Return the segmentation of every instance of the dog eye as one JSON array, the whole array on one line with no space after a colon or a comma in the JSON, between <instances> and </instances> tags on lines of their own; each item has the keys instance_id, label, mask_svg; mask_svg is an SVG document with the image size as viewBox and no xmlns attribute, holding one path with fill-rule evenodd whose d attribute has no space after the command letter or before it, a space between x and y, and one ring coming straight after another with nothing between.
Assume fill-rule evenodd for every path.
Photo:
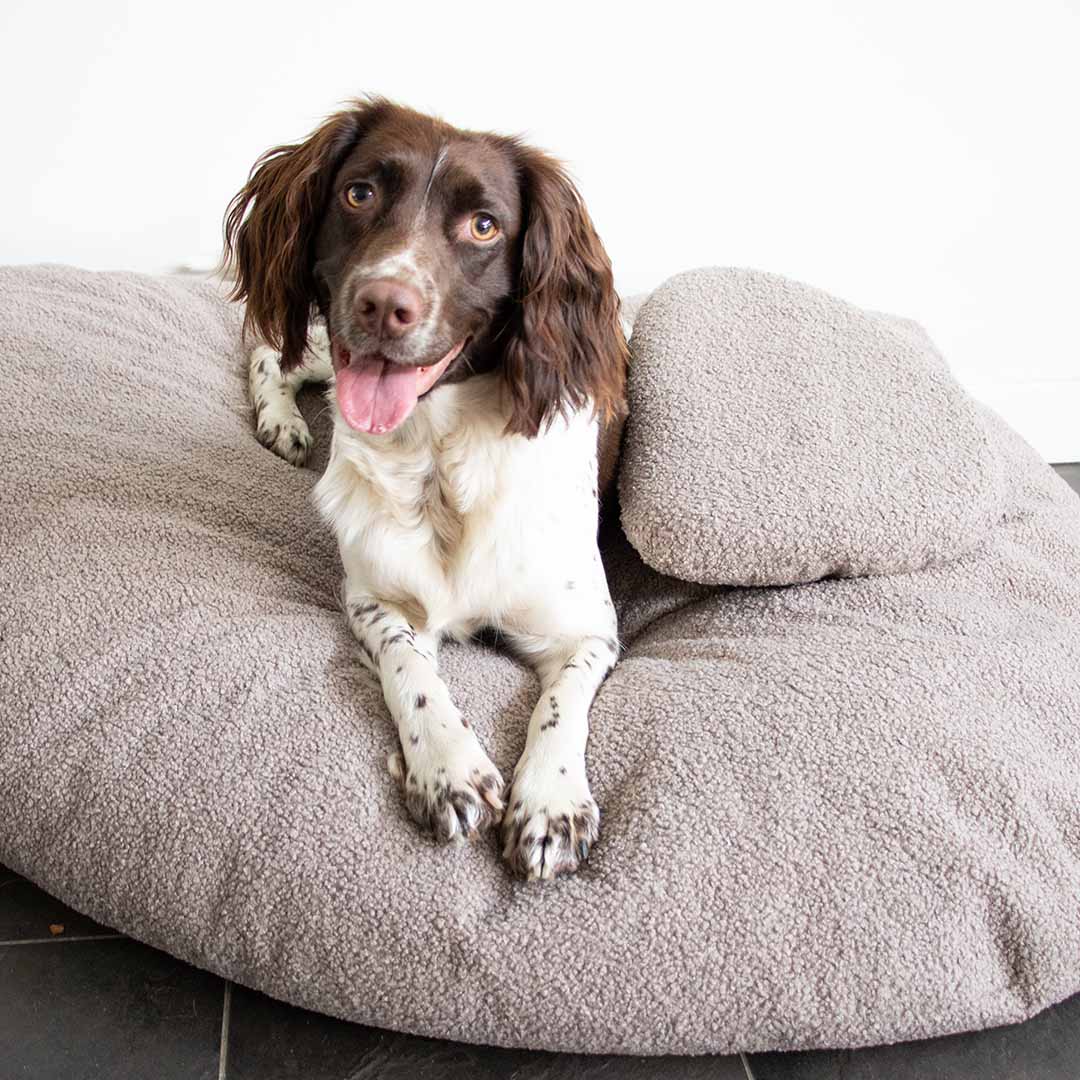
<instances>
[{"instance_id":1,"label":"dog eye","mask_svg":"<svg viewBox=\"0 0 1080 1080\"><path fill-rule=\"evenodd\" d=\"M475 240L488 241L494 238L499 232L498 226L490 214L478 213L473 216L470 222L470 233Z\"/></svg>"},{"instance_id":2,"label":"dog eye","mask_svg":"<svg viewBox=\"0 0 1080 1080\"><path fill-rule=\"evenodd\" d=\"M348 204L354 208L358 208L367 202L374 198L375 192L371 184L365 182L363 183L354 183L348 186L345 192L345 197Z\"/></svg>"}]
</instances>

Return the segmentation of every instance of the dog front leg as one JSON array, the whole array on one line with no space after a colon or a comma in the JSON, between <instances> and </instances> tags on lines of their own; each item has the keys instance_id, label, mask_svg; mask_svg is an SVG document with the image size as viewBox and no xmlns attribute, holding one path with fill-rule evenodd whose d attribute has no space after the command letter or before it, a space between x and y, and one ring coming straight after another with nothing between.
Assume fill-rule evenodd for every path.
<instances>
[{"instance_id":1,"label":"dog front leg","mask_svg":"<svg viewBox=\"0 0 1080 1080\"><path fill-rule=\"evenodd\" d=\"M600 685L617 660L618 644L613 637L595 636L576 641L531 639L516 642L533 663L540 677L542 692L530 720L525 749L517 765L502 826L503 856L516 872L529 879L545 878L579 869L599 833L599 810L591 794L586 773L585 749L588 736L588 710Z\"/></svg>"},{"instance_id":2,"label":"dog front leg","mask_svg":"<svg viewBox=\"0 0 1080 1080\"><path fill-rule=\"evenodd\" d=\"M351 630L360 643L366 664L379 678L387 706L397 726L401 749L387 761L391 773L401 784L409 813L420 826L431 831L440 842L472 837L501 818L503 779L480 745L468 721L454 705L436 666L436 641L429 635L417 633L399 609L368 594L347 594L345 607Z\"/></svg>"},{"instance_id":3,"label":"dog front leg","mask_svg":"<svg viewBox=\"0 0 1080 1080\"><path fill-rule=\"evenodd\" d=\"M325 328L320 322L312 325L309 334L309 346L299 367L287 373L281 370L279 352L267 345L260 345L253 349L249 358L249 392L256 419L256 437L260 443L291 464L301 467L306 461L313 442L309 429L296 404L297 393L307 382L327 382L333 375L329 342Z\"/></svg>"}]
</instances>

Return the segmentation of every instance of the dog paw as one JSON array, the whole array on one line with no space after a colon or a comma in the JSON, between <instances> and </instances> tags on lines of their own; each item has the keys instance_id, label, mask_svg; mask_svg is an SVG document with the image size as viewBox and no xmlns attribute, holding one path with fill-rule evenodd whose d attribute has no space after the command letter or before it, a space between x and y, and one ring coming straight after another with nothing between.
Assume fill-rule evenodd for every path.
<instances>
[{"instance_id":1,"label":"dog paw","mask_svg":"<svg viewBox=\"0 0 1080 1080\"><path fill-rule=\"evenodd\" d=\"M430 737L411 736L406 752L392 754L388 761L389 770L401 786L408 811L415 822L442 843L473 838L500 820L503 812L503 778L467 728L459 738L436 740Z\"/></svg>"},{"instance_id":2,"label":"dog paw","mask_svg":"<svg viewBox=\"0 0 1080 1080\"><path fill-rule=\"evenodd\" d=\"M285 410L268 406L259 411L256 429L256 437L262 445L292 465L300 467L305 464L313 444L313 440L306 423L296 408Z\"/></svg>"},{"instance_id":3,"label":"dog paw","mask_svg":"<svg viewBox=\"0 0 1080 1080\"><path fill-rule=\"evenodd\" d=\"M558 874L574 872L583 864L599 835L599 810L591 795L583 768L567 773L564 767L546 766L534 769L527 763L517 771L508 800L508 808L502 820L503 856L515 873L530 880L551 878Z\"/></svg>"},{"instance_id":4,"label":"dog paw","mask_svg":"<svg viewBox=\"0 0 1080 1080\"><path fill-rule=\"evenodd\" d=\"M309 429L295 404L295 387L290 389L280 369L280 354L268 346L260 345L253 350L249 358L249 394L254 407L257 439L265 447L291 464L298 466L305 464L313 442Z\"/></svg>"}]
</instances>

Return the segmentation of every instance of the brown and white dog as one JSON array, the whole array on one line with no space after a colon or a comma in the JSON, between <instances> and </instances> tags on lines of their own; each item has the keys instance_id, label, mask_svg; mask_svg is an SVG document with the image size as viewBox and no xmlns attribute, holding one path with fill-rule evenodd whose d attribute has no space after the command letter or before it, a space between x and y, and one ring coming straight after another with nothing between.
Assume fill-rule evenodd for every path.
<instances>
[{"instance_id":1,"label":"brown and white dog","mask_svg":"<svg viewBox=\"0 0 1080 1080\"><path fill-rule=\"evenodd\" d=\"M610 264L576 189L556 161L514 137L464 131L382 99L368 99L332 116L305 141L273 149L259 159L226 217L226 254L238 277L233 298L247 300L247 324L266 342L251 353L250 382L260 440L285 459L302 464L312 441L294 401L303 382L332 378L336 428L329 462L315 495L340 544L346 616L398 727L401 751L389 760L413 818L443 840L470 836L501 819L504 856L516 871L532 879L578 868L598 836L599 812L588 785L585 760L589 706L618 655L616 620L597 546L598 493L613 471L624 402L627 351ZM439 639L468 637L490 627L537 671L542 687L504 810L504 782L436 671Z\"/></svg>"}]
</instances>

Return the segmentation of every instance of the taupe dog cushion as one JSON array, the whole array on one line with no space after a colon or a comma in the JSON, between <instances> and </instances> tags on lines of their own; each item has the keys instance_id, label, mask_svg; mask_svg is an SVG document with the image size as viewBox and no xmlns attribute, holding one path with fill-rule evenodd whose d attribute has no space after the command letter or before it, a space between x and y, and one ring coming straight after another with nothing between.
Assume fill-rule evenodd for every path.
<instances>
[{"instance_id":1,"label":"taupe dog cushion","mask_svg":"<svg viewBox=\"0 0 1080 1080\"><path fill-rule=\"evenodd\" d=\"M662 572L709 584L793 584L832 575L853 576L918 569L968 551L981 539L999 511L999 474L977 411L918 324L858 309L817 289L771 274L735 269L699 269L672 277L646 300L635 323L621 492L623 526L645 562Z\"/></svg>"},{"instance_id":2,"label":"taupe dog cushion","mask_svg":"<svg viewBox=\"0 0 1080 1080\"><path fill-rule=\"evenodd\" d=\"M308 501L316 472L290 468L253 438L237 313L208 285L52 268L0 270L0 860L86 913L191 962L298 1004L372 1024L461 1040L582 1051L685 1052L878 1043L1019 1020L1080 988L1080 503L1019 439L991 417L987 431L1005 478L1001 513L970 552L924 571L775 589L713 589L652 572L616 531L605 548L626 650L592 709L591 778L603 815L602 836L580 875L538 886L511 879L493 841L442 849L416 832L384 767L396 733L337 609L337 551ZM440 658L448 684L495 761L507 774L521 750L537 684L516 662L478 645L447 645ZM303 405L325 454L328 427L324 401L314 394Z\"/></svg>"}]
</instances>

